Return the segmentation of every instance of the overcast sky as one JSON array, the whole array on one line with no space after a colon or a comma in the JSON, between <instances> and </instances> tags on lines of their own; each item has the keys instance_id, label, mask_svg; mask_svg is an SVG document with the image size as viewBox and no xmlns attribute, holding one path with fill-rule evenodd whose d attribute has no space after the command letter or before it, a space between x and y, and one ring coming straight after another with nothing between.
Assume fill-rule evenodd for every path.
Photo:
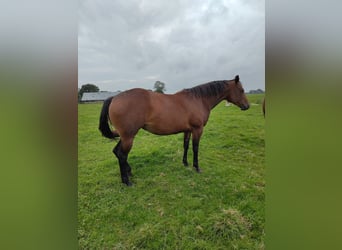
<instances>
[{"instance_id":1,"label":"overcast sky","mask_svg":"<svg viewBox=\"0 0 342 250\"><path fill-rule=\"evenodd\" d=\"M79 71L79 86L90 82L96 85L102 90L112 91L125 90L136 87L152 89L156 81L163 81L166 85L167 93L174 93L182 89L187 88L213 80L233 79L238 73L246 90L265 88L265 11L264 0L92 0L80 1L79 14L78 57Z\"/></svg>"}]
</instances>

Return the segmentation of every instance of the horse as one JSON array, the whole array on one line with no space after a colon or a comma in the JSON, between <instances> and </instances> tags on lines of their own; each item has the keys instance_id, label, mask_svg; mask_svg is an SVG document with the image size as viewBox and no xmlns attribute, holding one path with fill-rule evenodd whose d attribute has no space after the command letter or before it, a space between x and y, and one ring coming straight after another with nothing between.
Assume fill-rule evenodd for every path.
<instances>
[{"instance_id":1,"label":"horse","mask_svg":"<svg viewBox=\"0 0 342 250\"><path fill-rule=\"evenodd\" d=\"M203 129L207 122L211 111L216 105L225 100L236 105L242 110L246 110L250 107L246 96L238 75L237 74L233 80L227 80L213 81L190 88L182 90L174 94L165 94L139 88L131 89L109 98L104 101L99 120L99 129L104 137L112 139L120 137L119 141L113 149L114 154L118 160L122 182L128 186L132 185L129 179L132 174L131 168L127 160L130 151L132 147L134 138L140 129L143 129L157 135L167 135L180 133L184 133L184 139L183 146L184 150L183 159L183 165L188 166L187 156L190 138L192 135L193 166L197 172L201 172L198 161L198 156L199 144ZM109 122L114 126L115 130L111 130Z\"/></svg>"}]
</instances>

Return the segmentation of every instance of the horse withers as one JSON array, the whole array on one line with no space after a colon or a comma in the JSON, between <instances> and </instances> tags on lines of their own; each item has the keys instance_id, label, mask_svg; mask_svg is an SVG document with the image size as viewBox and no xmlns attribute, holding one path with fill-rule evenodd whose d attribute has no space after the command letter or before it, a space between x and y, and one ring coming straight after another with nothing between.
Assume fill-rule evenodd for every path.
<instances>
[{"instance_id":1,"label":"horse withers","mask_svg":"<svg viewBox=\"0 0 342 250\"><path fill-rule=\"evenodd\" d=\"M208 120L211 110L221 101L226 100L238 106L242 110L246 110L250 107L238 75L234 79L230 80L213 81L187 89L184 89L174 94L163 94L139 88L130 89L119 94L104 101L100 117L99 128L103 136L112 139L120 137L119 141L112 151L118 159L122 182L129 186L132 185L128 177L132 175L131 168L127 161L128 155L132 147L135 136L141 128L157 135L167 135L179 133L184 133L184 145L183 164L188 167L187 154L191 135L192 135L193 165L197 172L201 172L198 162L198 155L199 143L204 127ZM109 125L109 121L116 128L113 132Z\"/></svg>"}]
</instances>

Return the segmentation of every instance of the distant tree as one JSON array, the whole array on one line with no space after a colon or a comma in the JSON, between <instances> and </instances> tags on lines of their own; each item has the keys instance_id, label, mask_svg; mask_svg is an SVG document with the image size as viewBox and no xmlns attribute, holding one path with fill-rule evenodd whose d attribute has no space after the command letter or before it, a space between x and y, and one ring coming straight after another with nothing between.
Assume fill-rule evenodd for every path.
<instances>
[{"instance_id":1,"label":"distant tree","mask_svg":"<svg viewBox=\"0 0 342 250\"><path fill-rule=\"evenodd\" d=\"M89 84L82 85L81 88L78 93L78 98L79 98L78 100L80 101L83 95L83 93L88 92L99 92L99 88L96 85L88 83Z\"/></svg>"},{"instance_id":2,"label":"distant tree","mask_svg":"<svg viewBox=\"0 0 342 250\"><path fill-rule=\"evenodd\" d=\"M164 93L165 90L166 92L165 83L158 81L156 81L154 85L155 92L162 93Z\"/></svg>"}]
</instances>

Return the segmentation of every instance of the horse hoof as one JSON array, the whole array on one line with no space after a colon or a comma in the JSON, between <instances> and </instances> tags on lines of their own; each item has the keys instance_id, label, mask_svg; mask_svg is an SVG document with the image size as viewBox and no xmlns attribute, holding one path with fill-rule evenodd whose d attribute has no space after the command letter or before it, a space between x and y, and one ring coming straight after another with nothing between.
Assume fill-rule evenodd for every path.
<instances>
[{"instance_id":1,"label":"horse hoof","mask_svg":"<svg viewBox=\"0 0 342 250\"><path fill-rule=\"evenodd\" d=\"M128 186L132 186L133 184L128 180L124 180L126 181L122 181L122 183Z\"/></svg>"},{"instance_id":2,"label":"horse hoof","mask_svg":"<svg viewBox=\"0 0 342 250\"><path fill-rule=\"evenodd\" d=\"M201 173L203 171L199 168L195 168L197 172L197 173Z\"/></svg>"},{"instance_id":3,"label":"horse hoof","mask_svg":"<svg viewBox=\"0 0 342 250\"><path fill-rule=\"evenodd\" d=\"M186 167L188 167L189 164L187 162L183 162L183 165Z\"/></svg>"}]
</instances>

